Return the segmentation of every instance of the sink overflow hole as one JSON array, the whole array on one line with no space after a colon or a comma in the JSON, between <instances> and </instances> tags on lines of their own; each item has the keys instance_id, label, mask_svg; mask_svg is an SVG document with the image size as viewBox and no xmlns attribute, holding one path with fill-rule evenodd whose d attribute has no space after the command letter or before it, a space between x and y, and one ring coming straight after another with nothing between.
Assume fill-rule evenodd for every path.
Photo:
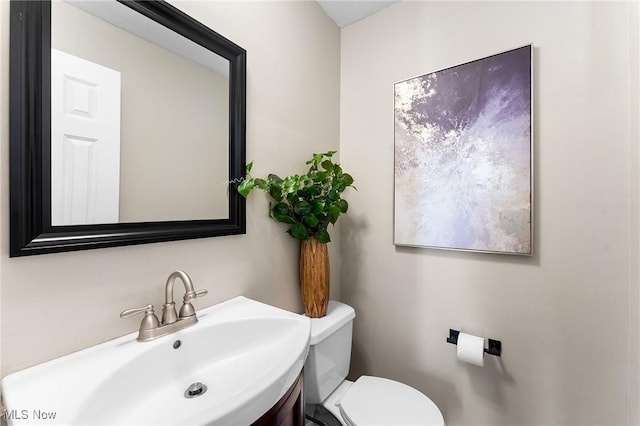
<instances>
[{"instance_id":1,"label":"sink overflow hole","mask_svg":"<svg viewBox=\"0 0 640 426\"><path fill-rule=\"evenodd\" d=\"M203 394L207 391L207 386L201 383L201 382L198 382L191 384L187 389L184 394L185 397L189 399L194 398Z\"/></svg>"},{"instance_id":2,"label":"sink overflow hole","mask_svg":"<svg viewBox=\"0 0 640 426\"><path fill-rule=\"evenodd\" d=\"M173 348L176 349L177 349L181 346L181 342L180 340L176 340L173 344Z\"/></svg>"}]
</instances>

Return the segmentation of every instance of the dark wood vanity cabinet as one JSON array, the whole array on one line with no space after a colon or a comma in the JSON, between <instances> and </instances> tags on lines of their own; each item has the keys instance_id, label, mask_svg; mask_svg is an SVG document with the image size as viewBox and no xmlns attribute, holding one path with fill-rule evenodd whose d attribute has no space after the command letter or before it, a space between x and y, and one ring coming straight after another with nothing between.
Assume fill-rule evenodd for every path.
<instances>
[{"instance_id":1,"label":"dark wood vanity cabinet","mask_svg":"<svg viewBox=\"0 0 640 426\"><path fill-rule=\"evenodd\" d=\"M303 387L303 377L302 372L285 394L274 406L255 422L251 426L304 426L304 410Z\"/></svg>"}]
</instances>

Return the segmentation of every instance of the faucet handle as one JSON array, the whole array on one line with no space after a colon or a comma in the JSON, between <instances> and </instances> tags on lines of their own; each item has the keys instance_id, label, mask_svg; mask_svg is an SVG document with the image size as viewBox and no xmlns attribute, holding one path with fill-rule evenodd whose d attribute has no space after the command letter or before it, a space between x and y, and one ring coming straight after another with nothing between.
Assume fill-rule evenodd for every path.
<instances>
[{"instance_id":1,"label":"faucet handle","mask_svg":"<svg viewBox=\"0 0 640 426\"><path fill-rule=\"evenodd\" d=\"M182 319L190 317L195 316L195 310L191 302L198 297L205 296L208 292L205 288L197 291L190 291L186 293L183 298L183 304L179 312L179 317Z\"/></svg>"},{"instance_id":2,"label":"faucet handle","mask_svg":"<svg viewBox=\"0 0 640 426\"><path fill-rule=\"evenodd\" d=\"M154 306L151 304L149 304L144 307L128 309L120 313L120 317L124 319L130 317L139 313L154 313Z\"/></svg>"},{"instance_id":3,"label":"faucet handle","mask_svg":"<svg viewBox=\"0 0 640 426\"><path fill-rule=\"evenodd\" d=\"M184 303L187 303L197 298L197 297L201 297L207 295L209 291L205 289L201 289L199 290L185 293L183 300Z\"/></svg>"},{"instance_id":4,"label":"faucet handle","mask_svg":"<svg viewBox=\"0 0 640 426\"><path fill-rule=\"evenodd\" d=\"M159 327L159 321L157 317L154 312L154 307L151 303L145 306L146 307L128 309L120 313L120 318L128 318L139 313L145 313L140 326L140 330L148 330L153 329Z\"/></svg>"}]
</instances>

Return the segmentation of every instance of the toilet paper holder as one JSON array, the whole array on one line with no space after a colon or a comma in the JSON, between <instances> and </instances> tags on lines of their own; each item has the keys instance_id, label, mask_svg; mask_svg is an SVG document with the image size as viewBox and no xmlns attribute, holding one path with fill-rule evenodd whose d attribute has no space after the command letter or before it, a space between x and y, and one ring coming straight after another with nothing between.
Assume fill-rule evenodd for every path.
<instances>
[{"instance_id":1,"label":"toilet paper holder","mask_svg":"<svg viewBox=\"0 0 640 426\"><path fill-rule=\"evenodd\" d=\"M484 352L488 354L493 355L500 357L501 355L501 341L492 339L488 339L488 348L484 348ZM449 331L449 336L446 340L447 342L452 344L457 345L458 338L460 331L451 329Z\"/></svg>"}]
</instances>

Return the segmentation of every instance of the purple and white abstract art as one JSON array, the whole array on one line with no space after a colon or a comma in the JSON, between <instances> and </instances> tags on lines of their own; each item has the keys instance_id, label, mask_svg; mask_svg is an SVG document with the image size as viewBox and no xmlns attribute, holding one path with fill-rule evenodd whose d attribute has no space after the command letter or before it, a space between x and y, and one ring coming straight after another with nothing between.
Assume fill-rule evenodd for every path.
<instances>
[{"instance_id":1,"label":"purple and white abstract art","mask_svg":"<svg viewBox=\"0 0 640 426\"><path fill-rule=\"evenodd\" d=\"M532 202L531 45L502 53L400 82L395 84L395 192L394 241L400 245L527 255L532 254Z\"/></svg>"}]
</instances>

